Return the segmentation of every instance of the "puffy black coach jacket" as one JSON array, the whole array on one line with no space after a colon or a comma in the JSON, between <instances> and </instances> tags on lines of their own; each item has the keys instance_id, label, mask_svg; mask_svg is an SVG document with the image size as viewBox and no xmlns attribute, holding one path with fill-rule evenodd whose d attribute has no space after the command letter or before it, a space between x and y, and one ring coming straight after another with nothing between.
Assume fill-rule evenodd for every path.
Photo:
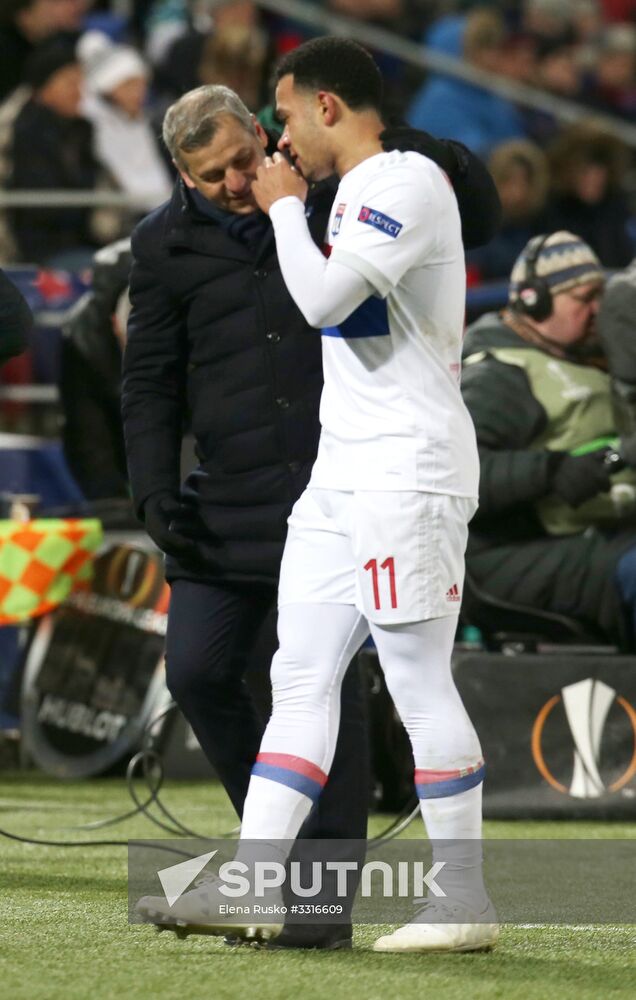
<instances>
[{"instance_id":1,"label":"puffy black coach jacket","mask_svg":"<svg viewBox=\"0 0 636 1000\"><path fill-rule=\"evenodd\" d=\"M290 508L307 483L316 452L319 433L318 411L322 382L320 333L309 328L286 289L277 260L273 230L268 225L259 244L250 247L229 236L217 222L199 214L180 181L170 201L140 222L132 236L131 312L124 366L122 405L130 479L136 508L143 517L144 500L157 491L179 492L179 452L186 421L194 434L199 465L180 488L185 507L181 528L197 537L204 566L190 567L168 558L167 576L276 582ZM334 184L319 185L308 201L310 228L318 244L323 238L334 194Z\"/></svg>"}]
</instances>

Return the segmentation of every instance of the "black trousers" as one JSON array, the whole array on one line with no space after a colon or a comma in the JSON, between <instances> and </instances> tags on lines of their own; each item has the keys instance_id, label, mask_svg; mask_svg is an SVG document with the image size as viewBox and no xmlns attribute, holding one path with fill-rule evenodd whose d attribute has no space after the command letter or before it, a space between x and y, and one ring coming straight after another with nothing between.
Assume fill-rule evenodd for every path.
<instances>
[{"instance_id":1,"label":"black trousers","mask_svg":"<svg viewBox=\"0 0 636 1000\"><path fill-rule=\"evenodd\" d=\"M260 674L260 685L269 687L269 669L277 644L273 628L263 629L272 619L277 589L262 585L208 584L179 579L172 582L166 645L167 686L193 730L209 761L215 768L237 812L241 816L252 767L258 751L265 723L244 680L247 672ZM365 839L370 782L368 743L362 692L355 661L347 672L342 686L340 731L333 766L325 788L300 833L303 838Z\"/></svg>"}]
</instances>

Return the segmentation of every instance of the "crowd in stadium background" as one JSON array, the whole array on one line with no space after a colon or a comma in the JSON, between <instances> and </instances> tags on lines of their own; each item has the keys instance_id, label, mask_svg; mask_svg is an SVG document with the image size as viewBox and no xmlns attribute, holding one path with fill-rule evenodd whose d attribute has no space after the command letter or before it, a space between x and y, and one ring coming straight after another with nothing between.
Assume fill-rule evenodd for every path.
<instances>
[{"instance_id":1,"label":"crowd in stadium background","mask_svg":"<svg viewBox=\"0 0 636 1000\"><path fill-rule=\"evenodd\" d=\"M172 166L158 139L163 112L174 99L201 83L225 83L268 123L271 69L279 57L305 39L325 31L245 0L93 0L6 0L0 13L0 185L10 192L45 190L123 191L137 209L6 207L0 220L0 260L75 267L88 262L94 249L129 233L135 219L167 197ZM607 268L623 267L632 259L636 238L633 151L620 137L620 122L629 127L636 116L636 4L631 0L528 0L473 3L466 0L329 0L316 6L333 14L370 23L512 83L528 85L585 107L589 115L574 123L564 123L546 111L525 107L473 83L417 68L381 51L374 51L384 74L388 116L405 118L414 126L464 142L489 163L503 201L504 221L500 234L486 247L468 254L470 283L504 278L530 235L550 229L570 229L588 241ZM53 117L42 113L43 97L62 68L67 90ZM619 126L612 134L594 118L596 114L611 115Z\"/></svg>"}]
</instances>

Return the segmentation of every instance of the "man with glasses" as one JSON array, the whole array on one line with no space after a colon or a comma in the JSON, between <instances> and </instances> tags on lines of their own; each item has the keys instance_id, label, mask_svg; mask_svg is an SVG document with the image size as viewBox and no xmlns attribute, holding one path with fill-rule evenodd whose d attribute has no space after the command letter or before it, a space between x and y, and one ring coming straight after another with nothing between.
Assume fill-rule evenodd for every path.
<instances>
[{"instance_id":1,"label":"man with glasses","mask_svg":"<svg viewBox=\"0 0 636 1000\"><path fill-rule=\"evenodd\" d=\"M479 510L471 526L467 558L468 573L492 596L536 609L563 613L579 620L591 630L626 646L633 643L633 626L625 618L624 606L636 605L636 559L630 550L636 541L636 477L618 453L628 456L633 450L625 440L619 442L607 356L598 338L597 318L604 285L603 267L591 248L573 233L561 231L531 239L515 264L511 275L508 304L501 314L485 314L467 330L464 347L463 395L476 427L481 466Z\"/></svg>"}]
</instances>

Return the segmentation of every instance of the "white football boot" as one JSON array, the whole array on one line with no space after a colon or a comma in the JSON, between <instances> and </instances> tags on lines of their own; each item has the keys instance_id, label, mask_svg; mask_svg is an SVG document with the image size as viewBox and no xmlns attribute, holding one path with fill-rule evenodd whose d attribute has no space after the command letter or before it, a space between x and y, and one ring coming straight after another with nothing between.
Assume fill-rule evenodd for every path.
<instances>
[{"instance_id":1,"label":"white football boot","mask_svg":"<svg viewBox=\"0 0 636 1000\"><path fill-rule=\"evenodd\" d=\"M373 950L381 952L462 952L491 950L499 938L499 926L495 909L490 901L482 912L478 913L464 904L456 901L426 898L414 902L423 904L416 914L414 921L400 928L391 934L380 937L374 944Z\"/></svg>"},{"instance_id":2,"label":"white football boot","mask_svg":"<svg viewBox=\"0 0 636 1000\"><path fill-rule=\"evenodd\" d=\"M164 896L145 896L139 899L134 909L143 922L155 924L158 930L172 930L180 937L185 937L189 934L228 935L248 942L267 942L278 936L282 930L284 917L281 913L278 922L264 923L262 913L273 914L275 919L279 911L275 908L280 904L280 897L271 895L257 901L251 895L238 901L219 892L221 881L214 873L207 873L195 881L195 888L182 894L171 906Z\"/></svg>"}]
</instances>

